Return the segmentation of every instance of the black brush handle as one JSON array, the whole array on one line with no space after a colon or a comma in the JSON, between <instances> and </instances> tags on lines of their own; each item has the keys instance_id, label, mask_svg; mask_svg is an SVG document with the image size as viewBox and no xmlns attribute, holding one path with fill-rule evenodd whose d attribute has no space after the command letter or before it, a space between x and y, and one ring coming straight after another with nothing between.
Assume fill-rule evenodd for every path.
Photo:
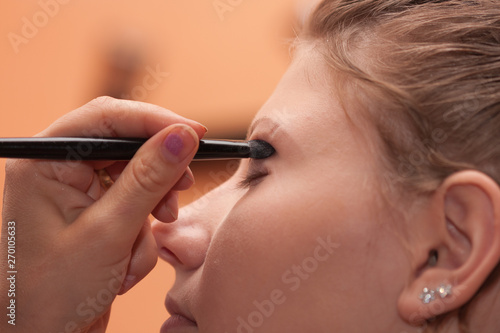
<instances>
[{"instance_id":1,"label":"black brush handle","mask_svg":"<svg viewBox=\"0 0 500 333\"><path fill-rule=\"evenodd\" d=\"M40 138L0 138L0 158L40 159L78 161L115 160L130 160L141 146L145 143L147 139L141 138L88 138L66 137L50 137ZM248 141L220 140L201 140L196 154L193 160L229 159L246 158L250 157L250 147Z\"/></svg>"}]
</instances>

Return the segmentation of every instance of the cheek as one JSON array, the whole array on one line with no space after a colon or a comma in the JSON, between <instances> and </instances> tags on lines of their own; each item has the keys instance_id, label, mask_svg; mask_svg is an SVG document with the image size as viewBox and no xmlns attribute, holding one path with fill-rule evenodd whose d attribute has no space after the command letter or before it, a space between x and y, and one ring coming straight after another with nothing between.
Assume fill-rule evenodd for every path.
<instances>
[{"instance_id":1,"label":"cheek","mask_svg":"<svg viewBox=\"0 0 500 333\"><path fill-rule=\"evenodd\" d=\"M318 191L322 181L302 183L298 181L286 183L283 179L266 180L244 195L234 206L214 234L206 259L199 287L199 294L206 318L218 318L217 323L222 328L237 327L239 318L247 318L258 309L258 303L271 299L275 304L274 315L265 323L271 325L273 321L310 312L309 316L319 313L313 304L327 305L335 308L359 295L353 286L360 285L366 274L361 274L367 265L367 251L373 232L371 223L366 212L350 202L351 198L341 198L330 186ZM312 298L314 302L304 307L303 300ZM318 323L330 319L318 318Z\"/></svg>"}]
</instances>

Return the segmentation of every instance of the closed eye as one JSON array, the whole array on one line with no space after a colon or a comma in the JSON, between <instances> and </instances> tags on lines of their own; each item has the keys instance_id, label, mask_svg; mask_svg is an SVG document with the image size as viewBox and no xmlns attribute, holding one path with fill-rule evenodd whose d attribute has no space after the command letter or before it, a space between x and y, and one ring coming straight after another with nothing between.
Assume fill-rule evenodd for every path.
<instances>
[{"instance_id":1,"label":"closed eye","mask_svg":"<svg viewBox=\"0 0 500 333\"><path fill-rule=\"evenodd\" d=\"M256 168L252 168L252 166L250 166L247 173L243 179L243 180L238 183L238 188L243 189L247 189L251 187L255 186L263 180L265 176L269 175L268 170L262 167Z\"/></svg>"}]
</instances>

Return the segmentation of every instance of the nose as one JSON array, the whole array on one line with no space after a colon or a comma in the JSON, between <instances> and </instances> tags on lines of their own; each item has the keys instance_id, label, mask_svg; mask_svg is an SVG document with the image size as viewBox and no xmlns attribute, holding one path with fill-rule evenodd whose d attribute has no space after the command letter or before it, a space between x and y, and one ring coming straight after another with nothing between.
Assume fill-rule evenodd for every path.
<instances>
[{"instance_id":1,"label":"nose","mask_svg":"<svg viewBox=\"0 0 500 333\"><path fill-rule=\"evenodd\" d=\"M211 236L208 229L199 223L196 223L191 214L182 209L179 213L179 218L176 222L170 223L164 223L157 220L153 222L152 229L158 248L160 258L168 262L177 269L182 267L188 270L200 267L204 263L205 254L210 243Z\"/></svg>"},{"instance_id":2,"label":"nose","mask_svg":"<svg viewBox=\"0 0 500 333\"><path fill-rule=\"evenodd\" d=\"M175 269L193 270L199 267L203 264L213 235L227 213L238 199L238 194L231 191L231 187L230 180L180 210L178 220L172 223L165 223L155 220L152 225L152 229L158 248L160 258L173 265Z\"/></svg>"}]
</instances>

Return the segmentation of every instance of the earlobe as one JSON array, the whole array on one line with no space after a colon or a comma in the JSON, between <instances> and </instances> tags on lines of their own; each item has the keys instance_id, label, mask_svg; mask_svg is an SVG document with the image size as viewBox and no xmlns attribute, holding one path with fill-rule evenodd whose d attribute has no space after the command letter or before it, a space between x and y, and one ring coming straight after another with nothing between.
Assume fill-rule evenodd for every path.
<instances>
[{"instance_id":1,"label":"earlobe","mask_svg":"<svg viewBox=\"0 0 500 333\"><path fill-rule=\"evenodd\" d=\"M415 258L428 258L430 253L436 253L437 259L432 266L428 260L415 263L413 271L407 286L400 294L398 309L402 317L410 323L417 325L429 319L454 310L470 301L499 262L500 258L500 189L496 182L485 174L475 171L462 171L449 176L433 194L427 207L427 211L417 217L418 221L414 221L419 235L412 245Z\"/></svg>"}]
</instances>

